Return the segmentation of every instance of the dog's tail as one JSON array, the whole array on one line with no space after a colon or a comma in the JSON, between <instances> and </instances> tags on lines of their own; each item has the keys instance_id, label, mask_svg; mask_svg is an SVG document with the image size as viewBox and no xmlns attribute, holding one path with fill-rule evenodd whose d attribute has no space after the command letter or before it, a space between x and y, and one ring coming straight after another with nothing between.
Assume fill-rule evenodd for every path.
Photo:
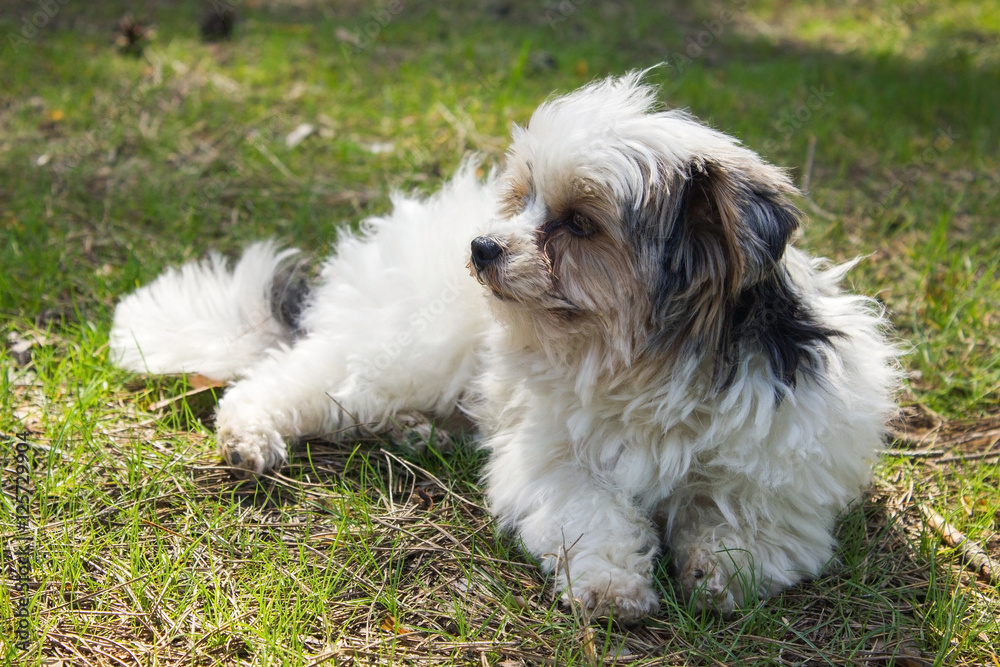
<instances>
[{"instance_id":1,"label":"dog's tail","mask_svg":"<svg viewBox=\"0 0 1000 667\"><path fill-rule=\"evenodd\" d=\"M167 271L150 284L123 298L116 308L109 343L111 360L123 369L159 374L170 373L197 373L216 380L230 379L261 357L270 348L293 341L298 328L298 319L308 292L307 284L299 275L296 249L281 249L272 240L251 245L232 269L221 255L212 253L207 259Z\"/></svg>"}]
</instances>

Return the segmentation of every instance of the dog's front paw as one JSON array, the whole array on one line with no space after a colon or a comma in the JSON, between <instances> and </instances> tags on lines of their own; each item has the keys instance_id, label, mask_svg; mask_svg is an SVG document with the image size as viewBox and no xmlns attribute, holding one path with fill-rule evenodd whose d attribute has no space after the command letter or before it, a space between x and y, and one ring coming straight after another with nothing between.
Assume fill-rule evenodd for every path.
<instances>
[{"instance_id":1,"label":"dog's front paw","mask_svg":"<svg viewBox=\"0 0 1000 667\"><path fill-rule=\"evenodd\" d=\"M627 624L634 623L657 612L660 606L660 598L653 586L651 575L636 572L612 566L608 569L590 570L572 582L572 596L587 612L592 618L613 617L616 622ZM570 588L563 590L562 603L568 605L574 603L570 598Z\"/></svg>"},{"instance_id":2,"label":"dog's front paw","mask_svg":"<svg viewBox=\"0 0 1000 667\"><path fill-rule=\"evenodd\" d=\"M735 600L732 589L732 577L720 561L716 553L704 547L691 547L687 560L681 570L678 580L686 597L692 600L696 611L707 609L717 612L725 618L731 615L735 608Z\"/></svg>"},{"instance_id":3,"label":"dog's front paw","mask_svg":"<svg viewBox=\"0 0 1000 667\"><path fill-rule=\"evenodd\" d=\"M217 433L217 450L220 457L232 467L234 476L244 478L280 468L286 463L287 457L286 444L280 434L275 429L260 426L248 427L221 426Z\"/></svg>"}]
</instances>

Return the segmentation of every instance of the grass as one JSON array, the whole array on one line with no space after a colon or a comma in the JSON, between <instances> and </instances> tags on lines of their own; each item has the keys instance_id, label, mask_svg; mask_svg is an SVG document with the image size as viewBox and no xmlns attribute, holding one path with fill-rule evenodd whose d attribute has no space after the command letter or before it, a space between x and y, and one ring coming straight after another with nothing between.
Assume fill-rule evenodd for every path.
<instances>
[{"instance_id":1,"label":"grass","mask_svg":"<svg viewBox=\"0 0 1000 667\"><path fill-rule=\"evenodd\" d=\"M245 1L233 41L207 45L197 40L198 2L62 3L31 39L12 40L42 7L38 2L8 2L0 22L0 327L0 433L29 432L32 556L27 599L14 590L17 537L14 441L2 449L0 655L26 665L322 664L651 664L997 665L999 596L996 581L976 576L925 522L920 508L932 508L994 557L1000 555L998 478L1000 378L1000 163L1000 11L978 2L714 3L695 9L683 3L563 2L541 7L517 0L482 5L406 2L384 22L383 4ZM501 161L508 129L553 91L667 60L653 75L666 102L692 111L803 178L814 145L803 247L839 259L868 255L851 276L856 288L882 298L907 349L903 415L869 496L840 523L838 561L816 580L745 608L730 622L691 611L679 598L662 563L662 613L637 628L590 624L554 604L542 576L511 540L493 530L476 480L483 456L467 443L451 454L406 454L382 442L312 443L280 474L255 483L233 481L214 459L211 415L215 390L194 388L184 378L135 378L113 368L106 359L106 335L116 298L169 266L216 248L233 253L251 240L271 235L321 256L333 246L339 228L386 209L389 189L432 191L470 150ZM127 10L155 23L156 33L140 58L118 54L109 29ZM14 613L29 600L30 648L16 650ZM302 122L314 125L315 133L293 149L283 139Z\"/></svg>"}]
</instances>

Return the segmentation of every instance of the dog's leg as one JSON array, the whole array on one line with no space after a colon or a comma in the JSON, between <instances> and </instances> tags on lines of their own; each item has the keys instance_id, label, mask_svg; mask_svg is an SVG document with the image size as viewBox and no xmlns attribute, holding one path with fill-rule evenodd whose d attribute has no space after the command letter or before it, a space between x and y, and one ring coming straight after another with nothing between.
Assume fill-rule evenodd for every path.
<instances>
[{"instance_id":1,"label":"dog's leg","mask_svg":"<svg viewBox=\"0 0 1000 667\"><path fill-rule=\"evenodd\" d=\"M790 504L776 502L770 507L769 516L744 517L746 525L734 526L716 508L693 501L675 519L673 529L666 539L680 587L685 596L692 600L696 609L708 608L727 616L746 601L773 594L808 577L816 575L833 555L833 541L830 534L833 517L832 512L822 516L814 512L809 516L802 515Z\"/></svg>"},{"instance_id":2,"label":"dog's leg","mask_svg":"<svg viewBox=\"0 0 1000 667\"><path fill-rule=\"evenodd\" d=\"M761 577L761 571L752 563L753 559L746 549L744 542L733 530L707 527L680 529L670 543L673 565L683 595L692 601L696 609L708 608L726 616L730 615L738 604L742 604L744 597L744 584L748 588L758 582Z\"/></svg>"},{"instance_id":3,"label":"dog's leg","mask_svg":"<svg viewBox=\"0 0 1000 667\"><path fill-rule=\"evenodd\" d=\"M658 537L651 522L626 494L614 492L568 456L560 460L550 454L569 449L563 444L538 442L539 432L529 433L499 433L486 443L495 452L487 473L487 491L492 509L508 527L515 527L527 550L540 559L544 570L556 574L556 587L564 602L570 604L576 599L592 617L612 616L622 623L634 622L653 613L659 608L660 598L653 585L653 571L658 548Z\"/></svg>"},{"instance_id":4,"label":"dog's leg","mask_svg":"<svg viewBox=\"0 0 1000 667\"><path fill-rule=\"evenodd\" d=\"M322 335L310 335L300 340L292 347L279 350L250 369L246 376L229 388L219 403L217 415L217 451L240 474L257 474L281 467L287 460L287 442L306 436L349 437L359 432L380 433L405 446L420 447L432 440L436 447L445 448L450 444L448 433L432 426L423 413L434 412L434 401L440 398L442 387L433 384L433 378L406 393L400 388L388 389L376 379L357 372L356 366L365 366L349 358L347 346Z\"/></svg>"},{"instance_id":5,"label":"dog's leg","mask_svg":"<svg viewBox=\"0 0 1000 667\"><path fill-rule=\"evenodd\" d=\"M567 474L555 473L550 479L540 478L534 492L546 495L548 500L522 519L519 524L521 537L528 549L541 559L543 567L556 575L556 586L566 604L577 602L593 617L611 616L623 623L634 622L658 611L660 598L653 585L653 571L658 550L655 531L646 517L629 503L628 499L614 495L599 487L581 471ZM566 494L552 494L553 489L568 490Z\"/></svg>"},{"instance_id":6,"label":"dog's leg","mask_svg":"<svg viewBox=\"0 0 1000 667\"><path fill-rule=\"evenodd\" d=\"M346 425L344 411L328 394L340 384L346 374L342 350L319 337L307 336L291 347L278 350L251 368L245 377L230 387L220 401L216 418L218 454L239 473L258 474L281 467L287 460L286 441L310 434L332 433Z\"/></svg>"}]
</instances>

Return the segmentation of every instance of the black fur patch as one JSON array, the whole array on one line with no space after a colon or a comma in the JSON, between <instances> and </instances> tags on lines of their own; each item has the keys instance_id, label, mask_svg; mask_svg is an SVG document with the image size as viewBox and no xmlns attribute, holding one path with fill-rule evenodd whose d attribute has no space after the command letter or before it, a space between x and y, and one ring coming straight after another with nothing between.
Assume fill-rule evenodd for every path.
<instances>
[{"instance_id":1,"label":"black fur patch","mask_svg":"<svg viewBox=\"0 0 1000 667\"><path fill-rule=\"evenodd\" d=\"M783 256L786 245L800 223L801 214L797 208L781 200L781 196L773 192L752 191L742 201L740 207L743 214L743 220L752 234L744 240L748 266L747 270L756 272L759 277L766 276Z\"/></svg>"},{"instance_id":2,"label":"black fur patch","mask_svg":"<svg viewBox=\"0 0 1000 667\"><path fill-rule=\"evenodd\" d=\"M822 325L795 292L784 270L774 272L763 281L744 290L732 305L726 308L725 319L717 349L713 373L713 384L720 390L727 388L734 381L740 362L757 349L766 358L775 380L789 387L795 387L797 371L802 370L816 375L823 370L815 367L818 356L812 353L817 347L831 345L831 338L842 335L841 331Z\"/></svg>"},{"instance_id":3,"label":"black fur patch","mask_svg":"<svg viewBox=\"0 0 1000 667\"><path fill-rule=\"evenodd\" d=\"M305 262L292 260L282 265L276 272L272 281L270 293L271 312L276 319L289 329L297 334L302 333L301 320L309 296L311 292L310 283L304 272Z\"/></svg>"}]
</instances>

